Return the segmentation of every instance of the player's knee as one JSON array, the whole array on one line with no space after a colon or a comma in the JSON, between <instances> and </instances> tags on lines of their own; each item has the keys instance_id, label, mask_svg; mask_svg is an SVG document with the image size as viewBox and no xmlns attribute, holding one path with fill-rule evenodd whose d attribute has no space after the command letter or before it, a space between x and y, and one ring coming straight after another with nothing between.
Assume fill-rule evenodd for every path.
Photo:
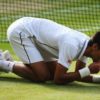
<instances>
[{"instance_id":1,"label":"player's knee","mask_svg":"<svg viewBox=\"0 0 100 100\"><path fill-rule=\"evenodd\" d=\"M38 77L40 82L44 82L48 80L50 76L50 73L46 72L44 73L39 73Z\"/></svg>"}]
</instances>

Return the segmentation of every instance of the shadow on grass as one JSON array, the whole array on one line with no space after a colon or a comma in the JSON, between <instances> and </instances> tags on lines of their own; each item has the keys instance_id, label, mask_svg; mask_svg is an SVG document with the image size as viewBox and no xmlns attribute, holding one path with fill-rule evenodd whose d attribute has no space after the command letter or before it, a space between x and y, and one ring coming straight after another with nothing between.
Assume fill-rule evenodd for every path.
<instances>
[{"instance_id":1,"label":"shadow on grass","mask_svg":"<svg viewBox=\"0 0 100 100\"><path fill-rule=\"evenodd\" d=\"M71 91L76 92L77 89L77 92L81 93L92 92L98 94L100 94L100 84L92 83L85 83L79 82L75 82L65 85L56 85L50 82L50 83L44 85L43 83L43 86L54 89L58 91L58 90L62 91L66 91L73 92Z\"/></svg>"},{"instance_id":2,"label":"shadow on grass","mask_svg":"<svg viewBox=\"0 0 100 100\"><path fill-rule=\"evenodd\" d=\"M23 84L24 83L30 83L30 81L20 78L14 77L7 77L5 76L3 77L4 76L0 77L0 82L11 82L15 83L18 82Z\"/></svg>"},{"instance_id":3,"label":"shadow on grass","mask_svg":"<svg viewBox=\"0 0 100 100\"><path fill-rule=\"evenodd\" d=\"M91 92L92 94L96 93L94 94L99 94L100 90L100 84L86 83L79 82L75 82L65 85L56 85L52 82L40 83L34 83L24 79L18 77L10 76L6 77L8 76L1 76L0 79L0 83L3 82L9 82L13 83L17 84L15 83L21 84L25 84L31 86L29 85L34 85L45 88L59 92L58 91L67 93L66 92L66 91L70 92L73 93L71 92L76 92L82 94L80 93L84 94L82 93L87 93Z\"/></svg>"}]
</instances>

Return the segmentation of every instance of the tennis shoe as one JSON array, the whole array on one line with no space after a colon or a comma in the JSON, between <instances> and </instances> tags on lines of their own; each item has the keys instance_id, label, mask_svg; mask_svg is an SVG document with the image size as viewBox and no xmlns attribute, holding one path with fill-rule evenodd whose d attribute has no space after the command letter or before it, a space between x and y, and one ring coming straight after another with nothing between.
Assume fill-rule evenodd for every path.
<instances>
[{"instance_id":1,"label":"tennis shoe","mask_svg":"<svg viewBox=\"0 0 100 100\"><path fill-rule=\"evenodd\" d=\"M9 51L7 50L6 49L3 53L3 59L7 61L13 61L13 59Z\"/></svg>"}]
</instances>

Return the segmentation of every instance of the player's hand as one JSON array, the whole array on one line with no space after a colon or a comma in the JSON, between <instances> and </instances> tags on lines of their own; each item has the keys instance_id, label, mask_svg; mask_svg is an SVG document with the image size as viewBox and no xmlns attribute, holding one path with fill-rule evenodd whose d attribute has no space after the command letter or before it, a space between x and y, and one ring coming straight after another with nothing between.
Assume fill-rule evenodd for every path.
<instances>
[{"instance_id":1,"label":"player's hand","mask_svg":"<svg viewBox=\"0 0 100 100\"><path fill-rule=\"evenodd\" d=\"M90 72L93 73L91 74L98 73L100 70L100 62L96 62L89 65Z\"/></svg>"}]
</instances>

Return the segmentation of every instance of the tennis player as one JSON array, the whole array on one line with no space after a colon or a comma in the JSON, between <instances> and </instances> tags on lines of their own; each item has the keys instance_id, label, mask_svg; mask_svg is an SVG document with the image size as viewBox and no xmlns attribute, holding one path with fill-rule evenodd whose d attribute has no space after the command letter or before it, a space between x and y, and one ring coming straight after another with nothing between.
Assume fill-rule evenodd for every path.
<instances>
[{"instance_id":1,"label":"tennis player","mask_svg":"<svg viewBox=\"0 0 100 100\"><path fill-rule=\"evenodd\" d=\"M100 69L100 63L99 65L100 55L100 32L98 32L94 35L92 39L91 39L86 35L82 33L62 25L50 20L41 18L24 17L17 20L10 25L7 31L7 36L10 43L16 54L21 60L24 63L17 63L9 61L1 60L0 61L0 69L7 72L12 72L22 77L32 81L35 82L44 82L51 79L57 84L65 84L74 81L79 80L77 81L92 82L100 82L100 76L99 78L97 77L91 76L91 74L98 73ZM76 67L75 72L67 72L70 67L70 65L73 60L76 60ZM84 66L86 66L87 58L89 57L93 59L93 63L91 64L87 67Z\"/></svg>"}]
</instances>

